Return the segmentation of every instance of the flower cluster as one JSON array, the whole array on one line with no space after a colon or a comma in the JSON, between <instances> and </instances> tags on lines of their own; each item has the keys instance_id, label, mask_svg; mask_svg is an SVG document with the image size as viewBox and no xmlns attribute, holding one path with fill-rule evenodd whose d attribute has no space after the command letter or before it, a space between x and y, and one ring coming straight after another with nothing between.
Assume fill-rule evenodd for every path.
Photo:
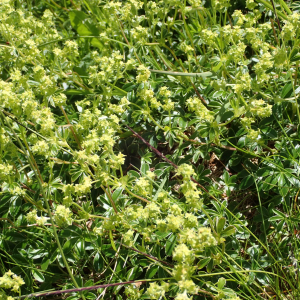
<instances>
[{"instance_id":1,"label":"flower cluster","mask_svg":"<svg viewBox=\"0 0 300 300\"><path fill-rule=\"evenodd\" d=\"M255 120L253 118L245 117L241 119L241 123L243 127L247 130L250 130L251 128L251 124L255 122Z\"/></svg>"},{"instance_id":2,"label":"flower cluster","mask_svg":"<svg viewBox=\"0 0 300 300\"><path fill-rule=\"evenodd\" d=\"M282 29L282 34L285 40L288 41L293 39L298 33L299 35L299 24L300 14L295 12L294 13L288 16L286 22L285 20L285 24Z\"/></svg>"},{"instance_id":3,"label":"flower cluster","mask_svg":"<svg viewBox=\"0 0 300 300\"><path fill-rule=\"evenodd\" d=\"M179 236L179 240L181 243L185 243L191 247L194 251L200 252L204 250L205 248L215 246L217 245L217 242L215 238L211 232L211 228L201 227L196 230L193 228L187 229L181 232Z\"/></svg>"},{"instance_id":4,"label":"flower cluster","mask_svg":"<svg viewBox=\"0 0 300 300\"><path fill-rule=\"evenodd\" d=\"M147 67L143 65L140 65L137 70L138 70L138 76L136 78L137 83L139 83L146 82L149 78L151 73Z\"/></svg>"},{"instance_id":5,"label":"flower cluster","mask_svg":"<svg viewBox=\"0 0 300 300\"><path fill-rule=\"evenodd\" d=\"M178 285L183 294L189 293L190 294L195 294L199 291L196 285L191 279L191 277L195 269L194 267L191 267L195 258L195 253L202 251L207 247L217 246L217 242L211 233L210 228L198 228L197 232L192 228L183 230L179 235L179 243L176 247L173 252L173 259L178 262L173 271L174 278L178 281Z\"/></svg>"},{"instance_id":6,"label":"flower cluster","mask_svg":"<svg viewBox=\"0 0 300 300\"><path fill-rule=\"evenodd\" d=\"M180 165L177 169L176 175L182 176L184 180L189 180L191 176L195 175L195 172L192 166L187 164L184 164Z\"/></svg>"},{"instance_id":7,"label":"flower cluster","mask_svg":"<svg viewBox=\"0 0 300 300\"><path fill-rule=\"evenodd\" d=\"M236 83L234 87L234 91L238 94L240 94L245 91L250 91L251 87L251 78L248 72L243 74L238 73L236 77Z\"/></svg>"},{"instance_id":8,"label":"flower cluster","mask_svg":"<svg viewBox=\"0 0 300 300\"><path fill-rule=\"evenodd\" d=\"M201 35L203 43L203 44L208 45L211 49L215 49L217 46L217 41L218 33L213 31L209 29L204 29L201 31Z\"/></svg>"},{"instance_id":9,"label":"flower cluster","mask_svg":"<svg viewBox=\"0 0 300 300\"><path fill-rule=\"evenodd\" d=\"M187 104L189 111L195 112L195 114L199 117L201 122L213 122L214 120L214 116L213 112L209 111L204 105L200 99L196 97L192 97L194 98L190 98L187 100Z\"/></svg>"},{"instance_id":10,"label":"flower cluster","mask_svg":"<svg viewBox=\"0 0 300 300\"><path fill-rule=\"evenodd\" d=\"M180 44L180 48L183 52L188 53L193 52L194 50L192 46L188 45L184 42Z\"/></svg>"},{"instance_id":11,"label":"flower cluster","mask_svg":"<svg viewBox=\"0 0 300 300\"><path fill-rule=\"evenodd\" d=\"M39 226L43 226L49 219L49 217L41 216L40 217L37 215L37 211L38 210L34 209L26 215L27 222L31 224L37 223L36 224Z\"/></svg>"},{"instance_id":12,"label":"flower cluster","mask_svg":"<svg viewBox=\"0 0 300 300\"><path fill-rule=\"evenodd\" d=\"M89 67L89 83L95 87L99 85L102 85L108 82L112 82L122 77L122 74L130 64L125 64L123 60L123 56L121 55L119 51L115 51L109 56L102 56L96 51L91 52L92 59L93 57L94 64Z\"/></svg>"},{"instance_id":13,"label":"flower cluster","mask_svg":"<svg viewBox=\"0 0 300 300\"><path fill-rule=\"evenodd\" d=\"M271 116L272 114L272 105L266 104L264 100L260 99L261 100L255 100L251 102L250 112L254 114L253 115L261 118L265 118Z\"/></svg>"},{"instance_id":14,"label":"flower cluster","mask_svg":"<svg viewBox=\"0 0 300 300\"><path fill-rule=\"evenodd\" d=\"M150 283L150 287L147 289L147 293L150 297L150 299L158 299L162 297L164 297L166 291L167 292L169 288L169 285L167 283L163 282L162 281L161 286L154 282L155 283Z\"/></svg>"},{"instance_id":15,"label":"flower cluster","mask_svg":"<svg viewBox=\"0 0 300 300\"><path fill-rule=\"evenodd\" d=\"M137 43L137 44L144 45L147 41L148 33L148 29L143 27L139 25L131 30L131 34L133 38Z\"/></svg>"},{"instance_id":16,"label":"flower cluster","mask_svg":"<svg viewBox=\"0 0 300 300\"><path fill-rule=\"evenodd\" d=\"M132 285L127 285L125 288L125 294L127 297L127 299L132 300L137 300L141 299L142 293L143 292L139 290L136 286Z\"/></svg>"},{"instance_id":17,"label":"flower cluster","mask_svg":"<svg viewBox=\"0 0 300 300\"><path fill-rule=\"evenodd\" d=\"M268 52L264 52L260 57L260 58L259 62L255 65L255 71L257 75L257 81L260 83L267 81L270 79L270 75L265 72L270 68L273 67L274 63L272 55Z\"/></svg>"},{"instance_id":18,"label":"flower cluster","mask_svg":"<svg viewBox=\"0 0 300 300\"><path fill-rule=\"evenodd\" d=\"M178 167L176 175L181 175L183 178L183 183L181 186L181 190L185 196L187 205L193 210L198 211L196 210L201 209L202 205L202 199L201 201L200 196L202 193L198 190L197 189L197 184L191 180L191 176L195 175L192 165L183 164Z\"/></svg>"},{"instance_id":19,"label":"flower cluster","mask_svg":"<svg viewBox=\"0 0 300 300\"><path fill-rule=\"evenodd\" d=\"M90 192L92 185L92 181L90 177L88 176L84 177L84 178L82 183L78 184L75 185L74 190L75 194L80 195L88 194Z\"/></svg>"},{"instance_id":20,"label":"flower cluster","mask_svg":"<svg viewBox=\"0 0 300 300\"><path fill-rule=\"evenodd\" d=\"M155 175L153 172L149 171L147 171L147 177L143 177L139 178L136 182L136 184L134 188L139 194L144 196L151 195L152 191L152 186L151 182L148 178L152 179L156 176Z\"/></svg>"},{"instance_id":21,"label":"flower cluster","mask_svg":"<svg viewBox=\"0 0 300 300\"><path fill-rule=\"evenodd\" d=\"M57 225L62 228L72 224L72 213L69 208L68 208L63 205L58 205L55 211L54 216L54 220Z\"/></svg>"},{"instance_id":22,"label":"flower cluster","mask_svg":"<svg viewBox=\"0 0 300 300\"><path fill-rule=\"evenodd\" d=\"M256 142L259 140L260 136L260 131L258 130L249 129L247 136L251 141Z\"/></svg>"},{"instance_id":23,"label":"flower cluster","mask_svg":"<svg viewBox=\"0 0 300 300\"><path fill-rule=\"evenodd\" d=\"M104 5L105 9L109 10L113 13L115 13L119 15L121 20L127 21L131 20L135 15L136 17L136 12L137 10L142 8L143 7L143 3L142 1L132 0L127 1L129 2L123 3L115 1L110 1L106 4Z\"/></svg>"},{"instance_id":24,"label":"flower cluster","mask_svg":"<svg viewBox=\"0 0 300 300\"><path fill-rule=\"evenodd\" d=\"M20 276L15 275L14 273L9 270L9 271L5 273L1 278L0 276L0 286L1 288L10 289L15 292L19 292L20 286L26 283L24 281Z\"/></svg>"},{"instance_id":25,"label":"flower cluster","mask_svg":"<svg viewBox=\"0 0 300 300\"><path fill-rule=\"evenodd\" d=\"M13 167L10 165L6 163L2 164L0 164L0 180L3 180L8 179L9 176L13 174Z\"/></svg>"},{"instance_id":26,"label":"flower cluster","mask_svg":"<svg viewBox=\"0 0 300 300\"><path fill-rule=\"evenodd\" d=\"M219 11L223 11L227 9L227 8L231 6L230 1L231 0L214 0L213 3L214 7Z\"/></svg>"},{"instance_id":27,"label":"flower cluster","mask_svg":"<svg viewBox=\"0 0 300 300\"><path fill-rule=\"evenodd\" d=\"M150 104L151 108L156 109L157 109L162 106L162 103L159 101L157 99L154 95L154 91L151 89L144 89L140 91L139 96L148 104Z\"/></svg>"}]
</instances>

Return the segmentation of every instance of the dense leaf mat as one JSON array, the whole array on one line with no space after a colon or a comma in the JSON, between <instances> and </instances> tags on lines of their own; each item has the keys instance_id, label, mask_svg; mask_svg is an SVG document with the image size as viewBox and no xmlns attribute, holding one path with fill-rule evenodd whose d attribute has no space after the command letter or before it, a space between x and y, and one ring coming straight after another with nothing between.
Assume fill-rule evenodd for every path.
<instances>
[{"instance_id":1,"label":"dense leaf mat","mask_svg":"<svg viewBox=\"0 0 300 300\"><path fill-rule=\"evenodd\" d=\"M124 299L195 299L300 299L299 280L299 193L300 189L299 96L300 1L266 0L175 0L153 1L63 0L17 1L0 0L0 295L0 299Z\"/></svg>"}]
</instances>

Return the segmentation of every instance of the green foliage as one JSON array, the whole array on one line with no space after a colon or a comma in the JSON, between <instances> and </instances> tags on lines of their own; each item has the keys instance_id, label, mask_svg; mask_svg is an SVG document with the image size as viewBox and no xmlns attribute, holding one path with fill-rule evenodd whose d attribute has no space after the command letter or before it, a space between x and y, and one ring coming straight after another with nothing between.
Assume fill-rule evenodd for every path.
<instances>
[{"instance_id":1,"label":"green foliage","mask_svg":"<svg viewBox=\"0 0 300 300\"><path fill-rule=\"evenodd\" d=\"M0 4L0 186L0 297L7 300L34 293L34 298L46 298L45 291L56 289L47 295L62 294L65 299L267 299L299 299L299 172L299 64L299 6L297 2L254 0L241 1L215 0L120 1L76 0L43 1L2 0Z\"/></svg>"}]
</instances>

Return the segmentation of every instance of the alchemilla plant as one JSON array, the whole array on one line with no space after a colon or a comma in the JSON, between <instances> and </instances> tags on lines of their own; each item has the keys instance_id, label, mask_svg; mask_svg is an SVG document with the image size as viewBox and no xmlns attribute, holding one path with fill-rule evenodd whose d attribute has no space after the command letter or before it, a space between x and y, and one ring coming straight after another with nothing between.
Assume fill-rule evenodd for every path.
<instances>
[{"instance_id":1,"label":"alchemilla plant","mask_svg":"<svg viewBox=\"0 0 300 300\"><path fill-rule=\"evenodd\" d=\"M0 168L0 298L10 300L28 297L39 299L58 294L65 299L172 299L176 300L201 299L296 299L300 298L299 283L299 169L299 61L300 7L297 1L272 0L222 1L174 0L162 1L72 0L46 1L0 0Z\"/></svg>"}]
</instances>

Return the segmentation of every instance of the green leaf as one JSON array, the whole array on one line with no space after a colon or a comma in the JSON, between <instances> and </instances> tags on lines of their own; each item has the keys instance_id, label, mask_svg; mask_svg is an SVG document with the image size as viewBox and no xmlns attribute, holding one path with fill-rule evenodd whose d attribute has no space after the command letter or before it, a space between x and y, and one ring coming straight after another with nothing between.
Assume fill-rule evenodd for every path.
<instances>
[{"instance_id":1,"label":"green leaf","mask_svg":"<svg viewBox=\"0 0 300 300\"><path fill-rule=\"evenodd\" d=\"M68 300L78 300L82 298L79 296L71 296L65 299Z\"/></svg>"},{"instance_id":2,"label":"green leaf","mask_svg":"<svg viewBox=\"0 0 300 300\"><path fill-rule=\"evenodd\" d=\"M226 282L225 278L221 277L220 279L219 277L218 284L218 289L222 290L224 287L226 283Z\"/></svg>"},{"instance_id":3,"label":"green leaf","mask_svg":"<svg viewBox=\"0 0 300 300\"><path fill-rule=\"evenodd\" d=\"M295 47L292 51L290 55L290 61L293 62L300 60L300 55L298 46L297 48Z\"/></svg>"},{"instance_id":4,"label":"green leaf","mask_svg":"<svg viewBox=\"0 0 300 300\"><path fill-rule=\"evenodd\" d=\"M286 187L290 184L289 183L284 174L282 173L281 172L278 176L278 186L281 187Z\"/></svg>"},{"instance_id":5,"label":"green leaf","mask_svg":"<svg viewBox=\"0 0 300 300\"><path fill-rule=\"evenodd\" d=\"M63 247L63 250L65 254L69 253L71 251L78 240L78 237L74 238L72 238L66 241L66 242Z\"/></svg>"},{"instance_id":6,"label":"green leaf","mask_svg":"<svg viewBox=\"0 0 300 300\"><path fill-rule=\"evenodd\" d=\"M50 260L48 257L45 261L44 259L41 265L41 269L44 271L47 270L48 266L50 262Z\"/></svg>"},{"instance_id":7,"label":"green leaf","mask_svg":"<svg viewBox=\"0 0 300 300\"><path fill-rule=\"evenodd\" d=\"M70 11L69 14L70 21L73 28L77 31L79 35L84 36L88 36L95 35L95 36L99 35L99 31L91 21L88 15L87 15L82 11Z\"/></svg>"},{"instance_id":8,"label":"green leaf","mask_svg":"<svg viewBox=\"0 0 300 300\"><path fill-rule=\"evenodd\" d=\"M112 248L117 252L117 251L114 241L111 229L109 232L109 235L111 243Z\"/></svg>"},{"instance_id":9,"label":"green leaf","mask_svg":"<svg viewBox=\"0 0 300 300\"><path fill-rule=\"evenodd\" d=\"M211 273L212 269L214 265L214 263L213 259L210 259L209 263L207 265L207 272L210 273Z\"/></svg>"},{"instance_id":10,"label":"green leaf","mask_svg":"<svg viewBox=\"0 0 300 300\"><path fill-rule=\"evenodd\" d=\"M72 174L71 178L72 182L75 182L79 177L83 175L83 172L81 171L76 172L73 173L69 172Z\"/></svg>"},{"instance_id":11,"label":"green leaf","mask_svg":"<svg viewBox=\"0 0 300 300\"><path fill-rule=\"evenodd\" d=\"M104 262L102 257L99 252L97 252L93 260L93 266L96 272L100 272L102 271L104 266Z\"/></svg>"},{"instance_id":12,"label":"green leaf","mask_svg":"<svg viewBox=\"0 0 300 300\"><path fill-rule=\"evenodd\" d=\"M60 231L59 234L60 239L61 237L68 238L76 237L80 237L82 233L80 228L77 227L77 226L71 225L73 226L70 226L66 229Z\"/></svg>"},{"instance_id":13,"label":"green leaf","mask_svg":"<svg viewBox=\"0 0 300 300\"><path fill-rule=\"evenodd\" d=\"M171 256L174 248L176 244L176 237L173 233L166 242L165 249L166 255Z\"/></svg>"},{"instance_id":14,"label":"green leaf","mask_svg":"<svg viewBox=\"0 0 300 300\"><path fill-rule=\"evenodd\" d=\"M209 128L209 141L212 142L213 142L216 136L216 132L214 128Z\"/></svg>"},{"instance_id":15,"label":"green leaf","mask_svg":"<svg viewBox=\"0 0 300 300\"><path fill-rule=\"evenodd\" d=\"M230 176L228 172L226 171L224 171L223 177L224 179L224 181L227 185L229 182Z\"/></svg>"},{"instance_id":16,"label":"green leaf","mask_svg":"<svg viewBox=\"0 0 300 300\"><path fill-rule=\"evenodd\" d=\"M4 235L3 239L11 242L18 242L23 241L25 240L25 236L22 234L18 232L9 231Z\"/></svg>"},{"instance_id":17,"label":"green leaf","mask_svg":"<svg viewBox=\"0 0 300 300\"><path fill-rule=\"evenodd\" d=\"M218 62L220 63L211 69L213 70L211 71L216 72L221 68L223 63L221 62Z\"/></svg>"},{"instance_id":18,"label":"green leaf","mask_svg":"<svg viewBox=\"0 0 300 300\"><path fill-rule=\"evenodd\" d=\"M78 90L72 89L68 89L64 91L64 94L69 95L85 95L90 94L92 93L87 90Z\"/></svg>"},{"instance_id":19,"label":"green leaf","mask_svg":"<svg viewBox=\"0 0 300 300\"><path fill-rule=\"evenodd\" d=\"M22 205L22 199L19 197L17 197L15 201L12 202L10 206L9 211L12 216L16 217L19 212Z\"/></svg>"},{"instance_id":20,"label":"green leaf","mask_svg":"<svg viewBox=\"0 0 300 300\"><path fill-rule=\"evenodd\" d=\"M278 216L276 216L271 217L267 220L271 222L280 220L284 219L282 217L277 215Z\"/></svg>"},{"instance_id":21,"label":"green leaf","mask_svg":"<svg viewBox=\"0 0 300 300\"><path fill-rule=\"evenodd\" d=\"M149 260L147 259L140 259L138 262L140 266L145 267L147 267L149 264Z\"/></svg>"},{"instance_id":22,"label":"green leaf","mask_svg":"<svg viewBox=\"0 0 300 300\"><path fill-rule=\"evenodd\" d=\"M178 120L178 123L181 128L181 129L185 129L187 125L187 120L184 118L180 117Z\"/></svg>"},{"instance_id":23,"label":"green leaf","mask_svg":"<svg viewBox=\"0 0 300 300\"><path fill-rule=\"evenodd\" d=\"M87 15L82 11L70 11L69 14L70 21L72 26L77 32L80 36L94 36L98 37L100 33L98 29L93 23L89 16ZM92 42L91 40L92 45L97 47L101 50L103 48L103 44L100 42L98 38L92 38Z\"/></svg>"},{"instance_id":24,"label":"green leaf","mask_svg":"<svg viewBox=\"0 0 300 300\"><path fill-rule=\"evenodd\" d=\"M271 189L272 188L276 187L278 183L278 174L274 174L266 178L263 184L263 187L262 187L264 191L267 191Z\"/></svg>"},{"instance_id":25,"label":"green leaf","mask_svg":"<svg viewBox=\"0 0 300 300\"><path fill-rule=\"evenodd\" d=\"M210 256L209 258L205 258L199 261L199 263L197 265L199 270L200 270L206 266L209 262L211 260Z\"/></svg>"},{"instance_id":26,"label":"green leaf","mask_svg":"<svg viewBox=\"0 0 300 300\"><path fill-rule=\"evenodd\" d=\"M133 170L130 170L128 173L129 176L130 174L130 177L136 177L134 178L138 179L140 178L140 174L137 172Z\"/></svg>"},{"instance_id":27,"label":"green leaf","mask_svg":"<svg viewBox=\"0 0 300 300\"><path fill-rule=\"evenodd\" d=\"M149 164L145 163L144 162L141 166L141 170L140 168L142 174L145 175L146 175L146 172L150 170Z\"/></svg>"},{"instance_id":28,"label":"green leaf","mask_svg":"<svg viewBox=\"0 0 300 300\"><path fill-rule=\"evenodd\" d=\"M256 173L258 177L263 177L273 174L274 171L273 170L271 167L262 167L264 168L260 168L257 172L258 173Z\"/></svg>"},{"instance_id":29,"label":"green leaf","mask_svg":"<svg viewBox=\"0 0 300 300\"><path fill-rule=\"evenodd\" d=\"M83 240L79 240L76 244L74 249L79 256L82 257L84 256L85 252L85 241Z\"/></svg>"},{"instance_id":30,"label":"green leaf","mask_svg":"<svg viewBox=\"0 0 300 300\"><path fill-rule=\"evenodd\" d=\"M112 92L113 95L116 96L127 96L127 92L120 89L116 87L115 86Z\"/></svg>"},{"instance_id":31,"label":"green leaf","mask_svg":"<svg viewBox=\"0 0 300 300\"><path fill-rule=\"evenodd\" d=\"M155 266L151 266L147 271L145 276L147 280L148 279L153 278L157 272L159 268L159 266L153 265Z\"/></svg>"},{"instance_id":32,"label":"green leaf","mask_svg":"<svg viewBox=\"0 0 300 300\"><path fill-rule=\"evenodd\" d=\"M44 282L45 281L45 277L44 276L40 271L36 270L33 269L32 272L33 276L36 280L40 282Z\"/></svg>"},{"instance_id":33,"label":"green leaf","mask_svg":"<svg viewBox=\"0 0 300 300\"><path fill-rule=\"evenodd\" d=\"M115 201L119 198L122 193L124 189L123 187L120 187L118 188L113 192L112 199Z\"/></svg>"},{"instance_id":34,"label":"green leaf","mask_svg":"<svg viewBox=\"0 0 300 300\"><path fill-rule=\"evenodd\" d=\"M241 189L246 189L253 185L254 183L254 179L252 175L249 175L244 178L243 179L240 184L239 187Z\"/></svg>"},{"instance_id":35,"label":"green leaf","mask_svg":"<svg viewBox=\"0 0 300 300\"><path fill-rule=\"evenodd\" d=\"M226 220L224 217L220 217L222 218L217 218L216 221L216 232L219 234L222 230L224 227Z\"/></svg>"},{"instance_id":36,"label":"green leaf","mask_svg":"<svg viewBox=\"0 0 300 300\"><path fill-rule=\"evenodd\" d=\"M221 232L221 237L226 237L232 235L236 232L236 227L232 225L229 226Z\"/></svg>"},{"instance_id":37,"label":"green leaf","mask_svg":"<svg viewBox=\"0 0 300 300\"><path fill-rule=\"evenodd\" d=\"M292 95L293 91L293 84L291 83L287 83L284 87L281 93L281 98L288 98Z\"/></svg>"},{"instance_id":38,"label":"green leaf","mask_svg":"<svg viewBox=\"0 0 300 300\"><path fill-rule=\"evenodd\" d=\"M279 191L280 195L282 195L284 198L288 193L289 191L289 187L282 187L278 189L280 190Z\"/></svg>"},{"instance_id":39,"label":"green leaf","mask_svg":"<svg viewBox=\"0 0 300 300\"><path fill-rule=\"evenodd\" d=\"M128 271L126 277L127 277L127 281L134 280L138 278L139 278L139 276L143 273L143 269L139 266L138 265Z\"/></svg>"},{"instance_id":40,"label":"green leaf","mask_svg":"<svg viewBox=\"0 0 300 300\"><path fill-rule=\"evenodd\" d=\"M272 129L274 128L268 127L263 127L265 128L261 129L261 132L268 138L273 139L277 138L278 134L277 134L276 130Z\"/></svg>"}]
</instances>

